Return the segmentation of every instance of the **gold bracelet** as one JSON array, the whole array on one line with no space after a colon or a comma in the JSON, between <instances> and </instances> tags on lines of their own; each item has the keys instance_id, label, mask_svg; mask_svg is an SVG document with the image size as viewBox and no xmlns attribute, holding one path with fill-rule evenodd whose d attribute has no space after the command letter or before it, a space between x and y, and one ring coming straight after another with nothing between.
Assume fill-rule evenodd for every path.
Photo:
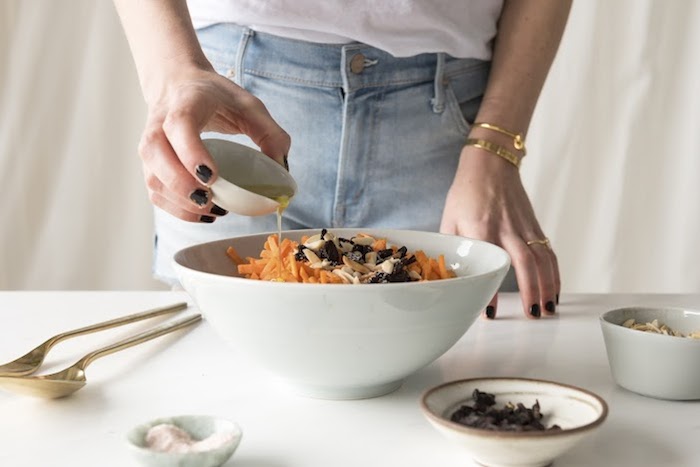
<instances>
[{"instance_id":1,"label":"gold bracelet","mask_svg":"<svg viewBox=\"0 0 700 467\"><path fill-rule=\"evenodd\" d=\"M499 156L515 166L515 167L519 169L522 159L502 146L485 140L468 138L465 143L466 146L473 146L487 151Z\"/></svg>"},{"instance_id":2,"label":"gold bracelet","mask_svg":"<svg viewBox=\"0 0 700 467\"><path fill-rule=\"evenodd\" d=\"M524 137L522 133L514 133L497 126L488 123L482 122L478 122L473 124L474 127L479 127L495 131L510 137L513 138L513 145L516 150L523 150L523 157L526 153L525 142Z\"/></svg>"}]
</instances>

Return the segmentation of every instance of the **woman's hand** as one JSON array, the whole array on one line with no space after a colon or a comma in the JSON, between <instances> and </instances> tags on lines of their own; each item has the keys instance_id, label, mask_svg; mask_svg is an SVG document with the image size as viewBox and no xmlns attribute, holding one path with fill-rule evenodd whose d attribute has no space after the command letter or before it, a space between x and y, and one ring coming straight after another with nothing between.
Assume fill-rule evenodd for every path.
<instances>
[{"instance_id":1,"label":"woman's hand","mask_svg":"<svg viewBox=\"0 0 700 467\"><path fill-rule=\"evenodd\" d=\"M243 133L249 136L266 154L282 164L290 146L290 137L272 118L262 102L226 78L217 74L205 56L198 41L188 10L186 0L114 0L131 49L148 109L147 123L139 145L145 179L152 203L173 215L187 221L212 223L215 219L212 215L225 215L226 211L212 204L209 187L217 178L217 169L200 138L200 133L207 130L231 134Z\"/></svg>"},{"instance_id":2,"label":"woman's hand","mask_svg":"<svg viewBox=\"0 0 700 467\"><path fill-rule=\"evenodd\" d=\"M516 275L525 314L531 318L539 318L541 313L554 314L561 285L556 255L550 246L537 243L527 245L528 241L545 239L523 186L517 168L500 157L473 146L465 146L462 151L456 176L448 193L441 225L441 232L484 240L501 246L510 254ZM496 295L487 308L486 317L495 318L497 299Z\"/></svg>"},{"instance_id":3,"label":"woman's hand","mask_svg":"<svg viewBox=\"0 0 700 467\"><path fill-rule=\"evenodd\" d=\"M190 67L162 75L167 77L152 95L146 95L148 110L147 123L139 145L139 155L142 160L144 175L151 202L160 208L185 221L212 223L220 215L225 215L226 211L212 203L209 187L217 178L217 168L200 139L201 131L213 131L231 134L246 134L268 155L282 164L290 146L290 137L273 119L261 101L226 78L207 67Z\"/></svg>"}]
</instances>

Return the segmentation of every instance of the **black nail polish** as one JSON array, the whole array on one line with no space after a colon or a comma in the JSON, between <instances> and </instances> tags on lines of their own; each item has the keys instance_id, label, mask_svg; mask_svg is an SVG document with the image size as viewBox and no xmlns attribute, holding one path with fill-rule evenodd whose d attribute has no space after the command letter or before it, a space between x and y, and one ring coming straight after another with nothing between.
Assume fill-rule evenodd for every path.
<instances>
[{"instance_id":1,"label":"black nail polish","mask_svg":"<svg viewBox=\"0 0 700 467\"><path fill-rule=\"evenodd\" d=\"M492 306L487 306L486 311L486 317L489 319L494 319L495 317L495 308Z\"/></svg>"},{"instance_id":2,"label":"black nail polish","mask_svg":"<svg viewBox=\"0 0 700 467\"><path fill-rule=\"evenodd\" d=\"M222 216L228 214L228 211L215 204L214 204L210 211L210 213L211 213L218 216Z\"/></svg>"},{"instance_id":3,"label":"black nail polish","mask_svg":"<svg viewBox=\"0 0 700 467\"><path fill-rule=\"evenodd\" d=\"M212 223L217 219L214 217L206 215L202 215L200 218L200 221L204 223Z\"/></svg>"},{"instance_id":4,"label":"black nail polish","mask_svg":"<svg viewBox=\"0 0 700 467\"><path fill-rule=\"evenodd\" d=\"M545 310L550 313L554 313L555 311L555 305L553 301L548 301L545 305Z\"/></svg>"},{"instance_id":5,"label":"black nail polish","mask_svg":"<svg viewBox=\"0 0 700 467\"><path fill-rule=\"evenodd\" d=\"M190 194L190 199L195 203L200 206L203 206L207 204L208 200L208 194L205 190L199 189L197 189Z\"/></svg>"},{"instance_id":6,"label":"black nail polish","mask_svg":"<svg viewBox=\"0 0 700 467\"><path fill-rule=\"evenodd\" d=\"M557 294L556 297L556 303L558 306L559 302L559 294Z\"/></svg>"},{"instance_id":7,"label":"black nail polish","mask_svg":"<svg viewBox=\"0 0 700 467\"><path fill-rule=\"evenodd\" d=\"M207 166L202 164L203 165L198 165L196 168L196 174L199 179L202 183L207 184L211 178L213 174L212 170Z\"/></svg>"},{"instance_id":8,"label":"black nail polish","mask_svg":"<svg viewBox=\"0 0 700 467\"><path fill-rule=\"evenodd\" d=\"M533 304L530 309L530 315L536 318L539 318L541 313L540 312L540 308L538 304Z\"/></svg>"},{"instance_id":9,"label":"black nail polish","mask_svg":"<svg viewBox=\"0 0 700 467\"><path fill-rule=\"evenodd\" d=\"M289 170L288 158L286 154L283 158L284 167L288 172Z\"/></svg>"}]
</instances>

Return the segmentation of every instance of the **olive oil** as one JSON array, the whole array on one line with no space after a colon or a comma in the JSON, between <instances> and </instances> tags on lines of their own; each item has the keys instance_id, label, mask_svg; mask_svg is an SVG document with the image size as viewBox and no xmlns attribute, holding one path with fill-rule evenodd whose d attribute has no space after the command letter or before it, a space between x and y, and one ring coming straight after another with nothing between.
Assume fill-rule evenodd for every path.
<instances>
[{"instance_id":1,"label":"olive oil","mask_svg":"<svg viewBox=\"0 0 700 467\"><path fill-rule=\"evenodd\" d=\"M274 199L279 203L276 213L277 217L278 237L278 241L281 246L282 239L282 214L289 204L290 200L289 196L285 195L282 195Z\"/></svg>"},{"instance_id":2,"label":"olive oil","mask_svg":"<svg viewBox=\"0 0 700 467\"><path fill-rule=\"evenodd\" d=\"M243 185L240 187L246 190L269 198L279 203L277 210L278 241L281 245L282 236L281 233L282 213L287 208L294 193L293 193L289 187L275 185L257 184L255 185Z\"/></svg>"},{"instance_id":3,"label":"olive oil","mask_svg":"<svg viewBox=\"0 0 700 467\"><path fill-rule=\"evenodd\" d=\"M281 246L282 242L282 215L284 211L288 206L294 193L288 187L272 185L249 185L240 187L246 190L261 195L276 201L279 205L276 210L278 234L278 245ZM281 249L278 249L279 259L281 265L283 260L281 257ZM284 278L280 277L275 280L277 281L284 282Z\"/></svg>"}]
</instances>

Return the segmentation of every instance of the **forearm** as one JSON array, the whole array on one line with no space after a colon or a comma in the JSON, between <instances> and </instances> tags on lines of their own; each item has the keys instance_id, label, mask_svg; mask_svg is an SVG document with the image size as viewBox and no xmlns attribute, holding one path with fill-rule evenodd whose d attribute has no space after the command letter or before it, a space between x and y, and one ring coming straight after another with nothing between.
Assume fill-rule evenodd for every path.
<instances>
[{"instance_id":1,"label":"forearm","mask_svg":"<svg viewBox=\"0 0 700 467\"><path fill-rule=\"evenodd\" d=\"M490 78L478 116L476 121L492 123L517 133L526 133L538 99L561 39L571 6L571 0L505 0L495 41ZM475 127L476 136L488 136L492 139L496 139L494 133Z\"/></svg>"},{"instance_id":2,"label":"forearm","mask_svg":"<svg viewBox=\"0 0 700 467\"><path fill-rule=\"evenodd\" d=\"M163 91L165 81L170 74L190 68L212 68L202 51L193 28L185 0L113 0L120 17L135 63L144 95L147 101L155 101Z\"/></svg>"}]
</instances>

